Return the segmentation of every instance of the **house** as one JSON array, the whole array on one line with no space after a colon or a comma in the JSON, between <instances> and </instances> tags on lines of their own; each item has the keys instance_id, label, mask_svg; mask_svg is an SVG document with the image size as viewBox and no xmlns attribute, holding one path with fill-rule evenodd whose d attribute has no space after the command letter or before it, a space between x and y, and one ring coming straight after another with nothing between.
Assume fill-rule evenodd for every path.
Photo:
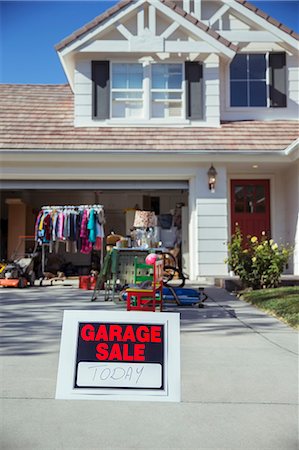
<instances>
[{"instance_id":1,"label":"house","mask_svg":"<svg viewBox=\"0 0 299 450\"><path fill-rule=\"evenodd\" d=\"M295 244L295 251L287 272L299 275L299 170L298 115L299 93L298 35L245 0L191 1L124 0L56 45L56 49L68 80L68 85L1 85L1 183L4 218L2 222L2 244L7 237L9 255L19 234L32 234L35 213L44 204L74 204L99 201L105 205L109 227L125 233L124 209L133 208L137 204L145 209L154 207L164 214L179 204L185 205L182 221L182 240L184 267L189 273L191 280L227 275L227 243L238 221L245 234L260 234L264 229L274 240Z\"/></svg>"}]
</instances>

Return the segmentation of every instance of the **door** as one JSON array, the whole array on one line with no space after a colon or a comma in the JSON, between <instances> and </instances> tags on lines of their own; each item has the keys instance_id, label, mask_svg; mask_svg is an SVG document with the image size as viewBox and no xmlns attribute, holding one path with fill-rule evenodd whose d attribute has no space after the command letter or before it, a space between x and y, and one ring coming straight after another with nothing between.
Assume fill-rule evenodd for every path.
<instances>
[{"instance_id":1,"label":"door","mask_svg":"<svg viewBox=\"0 0 299 450\"><path fill-rule=\"evenodd\" d=\"M244 236L250 235L253 236L261 236L263 230L269 238L271 232L270 225L270 189L269 180L231 180L231 229L232 235L235 231L236 223L240 226L241 231Z\"/></svg>"}]
</instances>

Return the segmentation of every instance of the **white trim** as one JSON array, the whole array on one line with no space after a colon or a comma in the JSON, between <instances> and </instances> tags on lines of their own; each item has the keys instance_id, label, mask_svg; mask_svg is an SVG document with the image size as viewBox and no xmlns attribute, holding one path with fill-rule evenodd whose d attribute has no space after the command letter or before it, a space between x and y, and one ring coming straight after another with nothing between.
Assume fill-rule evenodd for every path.
<instances>
[{"instance_id":1,"label":"white trim","mask_svg":"<svg viewBox=\"0 0 299 450\"><path fill-rule=\"evenodd\" d=\"M299 138L298 138L290 144L284 151L287 156L288 156L297 150L298 150L299 144Z\"/></svg>"},{"instance_id":2,"label":"white trim","mask_svg":"<svg viewBox=\"0 0 299 450\"><path fill-rule=\"evenodd\" d=\"M149 29L153 35L156 35L156 9L153 5L149 5L148 12L149 10L149 19L148 17L149 23Z\"/></svg>"},{"instance_id":3,"label":"white trim","mask_svg":"<svg viewBox=\"0 0 299 450\"><path fill-rule=\"evenodd\" d=\"M129 53L132 55L141 54L143 51L153 53L172 53L176 54L181 53L211 53L209 52L219 53L211 45L201 41L179 41L181 42L164 40L159 37L146 42L147 47L145 50L145 44L143 40L139 46L136 36L129 40L120 40L116 41L110 40L97 40L90 43L78 50L80 54L97 53ZM131 51L133 47L135 50ZM138 50L137 46L138 43Z\"/></svg>"},{"instance_id":4,"label":"white trim","mask_svg":"<svg viewBox=\"0 0 299 450\"><path fill-rule=\"evenodd\" d=\"M213 37L171 9L167 6L155 0L148 0L148 4L152 6L181 26L186 30L192 33L201 39L208 42L217 51L219 51L229 58L233 58L235 51L223 44ZM115 16L108 19L103 22L90 31L79 37L74 41L67 45L62 49L57 51L64 57L67 54L76 50L101 33L110 26L116 23L119 23L121 19L140 7L145 3L144 0L140 0L118 12Z\"/></svg>"},{"instance_id":5,"label":"white trim","mask_svg":"<svg viewBox=\"0 0 299 450\"><path fill-rule=\"evenodd\" d=\"M250 43L255 42L277 43L281 43L283 41L277 37L274 37L270 32L266 31L240 31L242 30L234 31L229 31L221 30L219 33L228 40L232 42L237 42L241 43L246 42Z\"/></svg>"},{"instance_id":6,"label":"white trim","mask_svg":"<svg viewBox=\"0 0 299 450\"><path fill-rule=\"evenodd\" d=\"M290 35L280 29L255 13L236 1L234 0L221 0L226 4L233 9L237 11L258 25L264 28L277 37L288 44L297 51L299 50L299 45L297 40Z\"/></svg>"},{"instance_id":7,"label":"white trim","mask_svg":"<svg viewBox=\"0 0 299 450\"><path fill-rule=\"evenodd\" d=\"M183 9L188 13L192 12L190 10L190 0L183 0Z\"/></svg>"},{"instance_id":8,"label":"white trim","mask_svg":"<svg viewBox=\"0 0 299 450\"><path fill-rule=\"evenodd\" d=\"M235 51L220 42L201 29L184 18L164 4L156 1L157 0L147 0L149 4L155 5L158 10L179 24L190 32L212 45L215 49L219 51L229 58L233 58L236 53Z\"/></svg>"},{"instance_id":9,"label":"white trim","mask_svg":"<svg viewBox=\"0 0 299 450\"><path fill-rule=\"evenodd\" d=\"M197 193L197 180L198 176L194 175L189 180L189 194L188 198L189 218L189 264L190 270L189 276L191 280L195 280L198 274L198 264L199 266L197 245L198 241L197 215L196 203Z\"/></svg>"},{"instance_id":10,"label":"white trim","mask_svg":"<svg viewBox=\"0 0 299 450\"><path fill-rule=\"evenodd\" d=\"M202 7L201 0L194 0L194 16L200 20L201 20Z\"/></svg>"},{"instance_id":11,"label":"white trim","mask_svg":"<svg viewBox=\"0 0 299 450\"><path fill-rule=\"evenodd\" d=\"M162 155L167 155L171 154L176 155L188 155L193 156L204 155L216 157L218 161L236 162L235 155L241 155L249 158L242 160L245 162L252 162L252 156L259 157L263 160L269 160L273 162L273 157L278 157L277 162L290 162L292 159L286 159L286 150L271 150L265 151L264 149L256 150L195 150L197 149L191 150L155 150L155 149L146 151L142 150L142 146L136 150L129 150L124 148L123 150L87 149L83 145L82 149L62 149L64 148L50 149L39 148L35 149L16 149L7 147L6 149L0 149L1 158L15 154L19 154L24 155L29 153L36 154L36 153L47 154L51 153L56 155L66 153L71 153L75 155L77 153L84 152L84 154L107 154L112 156L115 155L132 154L151 155L155 154ZM222 158L224 154L227 158ZM257 162L255 158L253 162Z\"/></svg>"},{"instance_id":12,"label":"white trim","mask_svg":"<svg viewBox=\"0 0 299 450\"><path fill-rule=\"evenodd\" d=\"M143 34L144 30L144 20L145 18L144 13L144 9L141 5L141 7L139 7L137 14L137 36L141 36Z\"/></svg>"},{"instance_id":13,"label":"white trim","mask_svg":"<svg viewBox=\"0 0 299 450\"><path fill-rule=\"evenodd\" d=\"M122 24L121 23L117 25L116 28L125 38L129 40L133 36L129 30Z\"/></svg>"},{"instance_id":14,"label":"white trim","mask_svg":"<svg viewBox=\"0 0 299 450\"><path fill-rule=\"evenodd\" d=\"M209 26L211 26L218 20L230 9L228 5L223 4L216 12L208 21L209 22ZM221 34L224 38L225 36L224 32L221 32Z\"/></svg>"},{"instance_id":15,"label":"white trim","mask_svg":"<svg viewBox=\"0 0 299 450\"><path fill-rule=\"evenodd\" d=\"M163 38L166 39L172 35L170 34L172 34L178 29L180 25L178 23L174 22L161 34L162 39Z\"/></svg>"},{"instance_id":16,"label":"white trim","mask_svg":"<svg viewBox=\"0 0 299 450\"><path fill-rule=\"evenodd\" d=\"M99 181L95 180L20 180L0 180L0 189L11 190L28 189L51 190L66 190L75 189L84 191L85 190L132 190L162 190L160 191L169 190L189 190L189 185L188 178L186 175L186 181L178 179L173 181L163 180L121 180L117 179L113 180L103 180Z\"/></svg>"},{"instance_id":17,"label":"white trim","mask_svg":"<svg viewBox=\"0 0 299 450\"><path fill-rule=\"evenodd\" d=\"M57 52L64 56L68 53L76 50L80 47L99 34L106 30L110 26L120 22L121 19L132 12L144 3L144 0L139 0L126 7L115 15L107 19L91 30L85 33L74 41L67 45L62 49Z\"/></svg>"}]
</instances>

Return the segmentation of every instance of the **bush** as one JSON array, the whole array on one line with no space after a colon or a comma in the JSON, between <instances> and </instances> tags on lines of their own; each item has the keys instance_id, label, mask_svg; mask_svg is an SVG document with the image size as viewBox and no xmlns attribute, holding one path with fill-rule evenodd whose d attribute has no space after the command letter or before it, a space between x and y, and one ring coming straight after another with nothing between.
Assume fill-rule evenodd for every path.
<instances>
[{"instance_id":1,"label":"bush","mask_svg":"<svg viewBox=\"0 0 299 450\"><path fill-rule=\"evenodd\" d=\"M248 236L245 240L238 226L235 233L232 237L231 241L228 245L229 255L227 262L236 275L238 275L245 286L253 289L270 288L277 287L279 283L280 277L286 264L293 250L290 246L278 245L272 239L268 240L264 232L260 240L255 236Z\"/></svg>"}]
</instances>

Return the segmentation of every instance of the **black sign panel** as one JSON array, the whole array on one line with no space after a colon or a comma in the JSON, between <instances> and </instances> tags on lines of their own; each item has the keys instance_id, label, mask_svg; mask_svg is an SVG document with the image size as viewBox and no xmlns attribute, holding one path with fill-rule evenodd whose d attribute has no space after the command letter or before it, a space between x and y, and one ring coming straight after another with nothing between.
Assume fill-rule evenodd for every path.
<instances>
[{"instance_id":1,"label":"black sign panel","mask_svg":"<svg viewBox=\"0 0 299 450\"><path fill-rule=\"evenodd\" d=\"M86 388L132 389L149 389L164 390L164 324L88 322L78 322L78 337L74 385L75 389Z\"/></svg>"}]
</instances>

